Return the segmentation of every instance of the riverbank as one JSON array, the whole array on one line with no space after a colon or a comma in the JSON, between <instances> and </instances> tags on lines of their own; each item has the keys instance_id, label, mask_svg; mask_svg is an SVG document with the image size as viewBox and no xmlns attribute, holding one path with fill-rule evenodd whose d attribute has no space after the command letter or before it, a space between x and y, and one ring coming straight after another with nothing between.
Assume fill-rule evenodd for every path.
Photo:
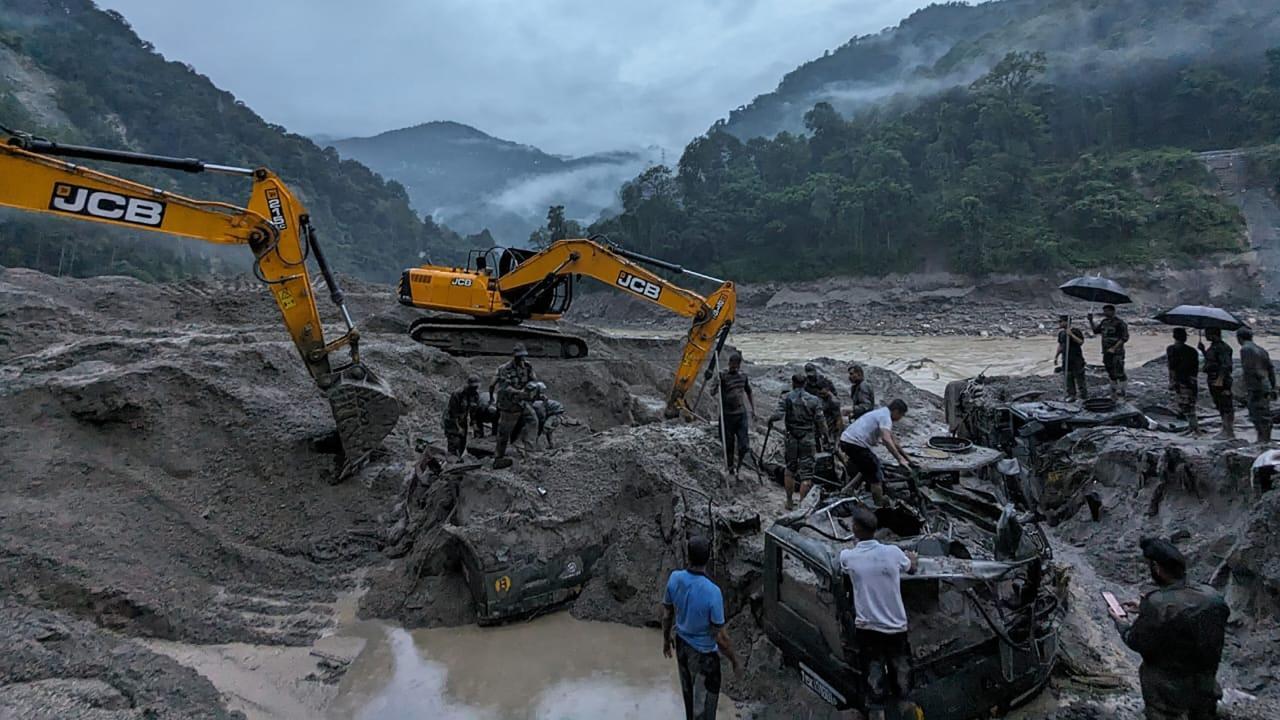
<instances>
[{"instance_id":1,"label":"riverbank","mask_svg":"<svg viewBox=\"0 0 1280 720\"><path fill-rule=\"evenodd\" d=\"M739 284L736 328L741 332L811 332L872 334L886 336L1020 336L1041 334L1054 330L1059 314L1069 314L1080 324L1089 312L1100 313L1100 305L1065 297L1056 287L1070 276L1010 275L978 279L946 272L875 278L828 278L805 283ZM1195 268L1106 269L1102 274L1116 279L1129 290L1135 303L1121 307L1121 314L1134 330L1158 325L1151 317L1180 303L1209 304L1227 308L1259 331L1280 331L1280 309L1261 290L1261 277L1254 252L1209 259ZM568 316L572 321L598 326L681 330L688 322L623 293L587 286ZM689 287L709 292L705 283Z\"/></svg>"}]
</instances>

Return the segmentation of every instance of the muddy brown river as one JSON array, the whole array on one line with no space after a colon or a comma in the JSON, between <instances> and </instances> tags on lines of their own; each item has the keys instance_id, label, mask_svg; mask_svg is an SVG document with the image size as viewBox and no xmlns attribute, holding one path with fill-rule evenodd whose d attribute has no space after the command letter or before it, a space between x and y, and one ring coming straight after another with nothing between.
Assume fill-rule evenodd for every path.
<instances>
[{"instance_id":1,"label":"muddy brown river","mask_svg":"<svg viewBox=\"0 0 1280 720\"><path fill-rule=\"evenodd\" d=\"M527 622L489 628L473 626L412 631L375 621L359 622L347 615L347 624L309 647L258 646L245 644L197 645L152 640L147 645L197 670L215 684L232 709L243 711L249 720L595 720L665 720L683 715L675 660L662 657L660 631L608 623L578 621L563 611ZM337 686L316 682L317 659L328 658L351 661ZM718 720L737 718L732 701L723 696Z\"/></svg>"},{"instance_id":2,"label":"muddy brown river","mask_svg":"<svg viewBox=\"0 0 1280 720\"><path fill-rule=\"evenodd\" d=\"M326 716L332 720L591 720L608 717L626 720L679 717L683 714L674 662L661 656L661 632L606 623L579 621L562 612L529 622L492 628L470 627L413 631L372 624L362 629L369 640L344 677ZM723 707L717 718L735 718L732 708Z\"/></svg>"},{"instance_id":3,"label":"muddy brown river","mask_svg":"<svg viewBox=\"0 0 1280 720\"><path fill-rule=\"evenodd\" d=\"M1032 337L889 336L853 334L749 332L731 335L730 343L737 347L748 361L770 364L802 362L815 358L827 357L838 361L864 363L892 370L918 387L940 395L948 382L978 375L1004 375L1049 374L1053 373L1056 336L1049 335ZM1172 340L1168 332L1139 334L1135 331L1127 345L1126 362L1132 368L1164 355ZM631 329L604 329L609 334L627 337L671 338L683 336L679 331L639 331ZM1097 338L1087 338L1084 353L1087 364L1101 366L1103 360ZM1272 353L1280 352L1280 338L1260 337L1257 342ZM1228 341L1237 350L1234 337Z\"/></svg>"}]
</instances>

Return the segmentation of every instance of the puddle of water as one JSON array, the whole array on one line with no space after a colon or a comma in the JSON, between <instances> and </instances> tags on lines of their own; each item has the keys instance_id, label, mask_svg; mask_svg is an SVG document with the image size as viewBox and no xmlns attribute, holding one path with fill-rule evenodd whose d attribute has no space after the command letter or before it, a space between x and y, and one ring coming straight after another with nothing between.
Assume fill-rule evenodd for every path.
<instances>
[{"instance_id":1,"label":"puddle of water","mask_svg":"<svg viewBox=\"0 0 1280 720\"><path fill-rule=\"evenodd\" d=\"M591 720L608 717L623 720L662 720L683 715L675 661L662 657L659 631L577 620L562 612L525 623L493 628L470 627L409 631L390 626L366 624L367 645L347 671L326 717L332 720ZM735 718L730 700L723 696L718 719Z\"/></svg>"},{"instance_id":2,"label":"puddle of water","mask_svg":"<svg viewBox=\"0 0 1280 720\"><path fill-rule=\"evenodd\" d=\"M892 370L917 387L941 395L950 381L973 377L984 372L988 375L1047 375L1053 373L1056 335L1025 337L901 336L825 333L734 333L729 340L749 361L771 364L802 362L820 357L829 357L842 362L864 363ZM1155 334L1133 334L1127 346L1126 360L1128 367L1136 367L1163 355L1172 340L1168 332ZM680 331L635 331L624 329L603 329L608 334L628 337L683 337ZM1088 337L1084 352L1087 363L1100 366L1102 362L1099 340ZM1258 342L1273 355L1280 351L1280 338L1262 337ZM1233 338L1227 341L1238 352Z\"/></svg>"}]
</instances>

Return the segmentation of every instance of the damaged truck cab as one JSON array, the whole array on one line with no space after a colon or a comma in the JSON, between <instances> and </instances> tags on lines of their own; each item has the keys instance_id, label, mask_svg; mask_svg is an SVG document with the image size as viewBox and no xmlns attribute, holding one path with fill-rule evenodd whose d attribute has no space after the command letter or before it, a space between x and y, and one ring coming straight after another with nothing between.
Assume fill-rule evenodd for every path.
<instances>
[{"instance_id":1,"label":"damaged truck cab","mask_svg":"<svg viewBox=\"0 0 1280 720\"><path fill-rule=\"evenodd\" d=\"M974 560L966 543L944 535L919 535L890 541L919 555L916 572L902 577L902 594L910 623L909 638L913 653L913 687L909 697L929 720L968 720L1007 710L1031 699L1047 682L1056 659L1060 603L1056 592L1044 582L1046 559L1038 554L1011 561ZM803 684L838 709L866 709L855 633L852 585L839 564L839 552L857 542L841 532L833 511L848 500L828 506L824 521L796 526L774 525L765 536L763 624L766 633L795 667ZM882 526L889 519L881 508Z\"/></svg>"}]
</instances>

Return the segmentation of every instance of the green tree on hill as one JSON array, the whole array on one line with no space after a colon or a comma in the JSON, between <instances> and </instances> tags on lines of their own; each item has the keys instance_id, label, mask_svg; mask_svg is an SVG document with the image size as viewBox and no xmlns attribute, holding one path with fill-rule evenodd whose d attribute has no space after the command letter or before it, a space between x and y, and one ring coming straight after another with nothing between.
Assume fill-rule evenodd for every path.
<instances>
[{"instance_id":1,"label":"green tree on hill","mask_svg":"<svg viewBox=\"0 0 1280 720\"><path fill-rule=\"evenodd\" d=\"M875 274L919 269L927 255L942 254L956 270L975 274L1116 262L1145 262L1242 249L1243 221L1233 207L1214 195L1212 178L1191 150L1277 141L1275 104L1280 98L1280 51L1269 51L1263 68L1206 65L1186 68L1158 64L1139 73L1141 83L1121 77L1107 89L1083 91L1046 82L1047 60L1043 53L1011 52L969 87L951 89L901 112L871 111L846 119L828 103L818 102L804 117L808 134L739 140L720 123L688 145L678 164L678 176L665 167L650 168L620 190L622 212L591 227L640 250L705 264L738 279L790 279L842 273Z\"/></svg>"}]
</instances>

